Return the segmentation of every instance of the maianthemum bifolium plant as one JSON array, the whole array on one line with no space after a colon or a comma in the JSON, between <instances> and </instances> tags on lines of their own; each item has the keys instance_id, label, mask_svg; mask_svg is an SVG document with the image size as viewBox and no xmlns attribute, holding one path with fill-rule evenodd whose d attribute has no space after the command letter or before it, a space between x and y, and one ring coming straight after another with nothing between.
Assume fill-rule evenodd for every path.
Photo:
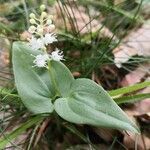
<instances>
[{"instance_id":1,"label":"maianthemum bifolium plant","mask_svg":"<svg viewBox=\"0 0 150 150\"><path fill-rule=\"evenodd\" d=\"M52 50L50 55L47 50L50 44L57 41L57 37L54 31L55 27L52 20L52 16L49 16L45 11L45 6L41 5L40 7L41 13L40 17L32 13L30 15L30 21L31 25L29 29L30 37L28 38L28 42L14 42L13 47L13 57L12 57L15 80L18 92L24 104L32 113L37 114L49 114L55 111L59 116L68 121L73 123L80 124L87 124L102 127L118 129L123 130L128 130L139 134L139 130L137 127L127 116L113 100L105 90L101 86L97 84L93 81L89 79L84 78L74 79L74 78L69 70L61 61L64 60L63 56L63 52L58 49Z\"/></svg>"}]
</instances>

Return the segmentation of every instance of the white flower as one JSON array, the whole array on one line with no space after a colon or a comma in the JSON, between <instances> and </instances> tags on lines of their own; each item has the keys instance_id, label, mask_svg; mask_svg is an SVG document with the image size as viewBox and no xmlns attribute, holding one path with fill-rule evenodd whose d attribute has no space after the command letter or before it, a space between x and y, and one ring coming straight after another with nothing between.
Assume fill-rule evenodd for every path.
<instances>
[{"instance_id":1,"label":"white flower","mask_svg":"<svg viewBox=\"0 0 150 150\"><path fill-rule=\"evenodd\" d=\"M56 41L57 41L56 36L56 35L52 33L49 33L45 34L45 37L43 39L44 44L47 45L52 43Z\"/></svg>"},{"instance_id":2,"label":"white flower","mask_svg":"<svg viewBox=\"0 0 150 150\"><path fill-rule=\"evenodd\" d=\"M63 60L63 52L61 51L57 48L56 47L55 51L52 52L50 56L51 59L57 61Z\"/></svg>"},{"instance_id":3,"label":"white flower","mask_svg":"<svg viewBox=\"0 0 150 150\"><path fill-rule=\"evenodd\" d=\"M44 48L44 44L42 40L43 39L38 38L37 40L36 38L32 36L32 37L29 41L29 46L30 46L32 50L36 50Z\"/></svg>"},{"instance_id":4,"label":"white flower","mask_svg":"<svg viewBox=\"0 0 150 150\"><path fill-rule=\"evenodd\" d=\"M34 61L32 62L36 65L33 66L42 67L47 67L47 60L49 60L49 56L47 54L41 55L43 54L40 54L36 56Z\"/></svg>"}]
</instances>

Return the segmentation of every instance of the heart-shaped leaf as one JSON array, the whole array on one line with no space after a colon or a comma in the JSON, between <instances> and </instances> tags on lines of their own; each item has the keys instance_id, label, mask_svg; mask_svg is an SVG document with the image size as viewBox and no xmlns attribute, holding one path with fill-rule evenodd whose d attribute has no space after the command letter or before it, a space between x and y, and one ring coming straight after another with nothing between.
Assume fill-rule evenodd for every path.
<instances>
[{"instance_id":1,"label":"heart-shaped leaf","mask_svg":"<svg viewBox=\"0 0 150 150\"><path fill-rule=\"evenodd\" d=\"M138 132L138 129L133 122L130 121L127 116L111 98L104 89L97 84L91 80L87 79L78 79L73 82L68 96L64 98L60 98L55 101L54 106L54 107L56 111L60 116L66 120L74 123L83 124L88 124L92 125L105 127L112 128L127 130Z\"/></svg>"},{"instance_id":2,"label":"heart-shaped leaf","mask_svg":"<svg viewBox=\"0 0 150 150\"><path fill-rule=\"evenodd\" d=\"M27 44L19 42L15 42L13 45L13 51L12 56L13 68L15 79L15 81L19 95L20 95L23 102L28 109L34 113L49 113L53 111L53 106L51 102L51 98L53 95L52 91L50 90L52 86L50 83L50 79L48 83L46 80L48 76L48 74L45 69L42 71L36 70L35 66L34 68L33 65L33 60L35 59L33 55L37 56L38 52L32 51L30 49L27 45Z\"/></svg>"}]
</instances>

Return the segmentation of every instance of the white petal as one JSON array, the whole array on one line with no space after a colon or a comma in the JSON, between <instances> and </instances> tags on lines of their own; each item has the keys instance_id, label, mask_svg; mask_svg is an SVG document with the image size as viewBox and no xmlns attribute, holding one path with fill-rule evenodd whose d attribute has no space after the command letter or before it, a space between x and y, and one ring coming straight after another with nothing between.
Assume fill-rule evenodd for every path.
<instances>
[{"instance_id":1,"label":"white petal","mask_svg":"<svg viewBox=\"0 0 150 150\"><path fill-rule=\"evenodd\" d=\"M47 61L49 58L50 57L46 54L42 55L43 54L40 54L36 56L34 61L32 62L36 65L34 66L41 67L46 67L47 65Z\"/></svg>"},{"instance_id":2,"label":"white petal","mask_svg":"<svg viewBox=\"0 0 150 150\"><path fill-rule=\"evenodd\" d=\"M47 45L52 43L56 41L57 41L56 36L56 35L52 33L49 33L45 34L45 37L43 39L44 44Z\"/></svg>"},{"instance_id":3,"label":"white petal","mask_svg":"<svg viewBox=\"0 0 150 150\"><path fill-rule=\"evenodd\" d=\"M30 46L32 50L36 50L44 48L44 45L43 40L39 38L37 39L34 37L32 37L29 41L29 46Z\"/></svg>"},{"instance_id":4,"label":"white petal","mask_svg":"<svg viewBox=\"0 0 150 150\"><path fill-rule=\"evenodd\" d=\"M56 50L51 53L50 58L53 60L58 61L63 60L63 52L56 48Z\"/></svg>"}]
</instances>

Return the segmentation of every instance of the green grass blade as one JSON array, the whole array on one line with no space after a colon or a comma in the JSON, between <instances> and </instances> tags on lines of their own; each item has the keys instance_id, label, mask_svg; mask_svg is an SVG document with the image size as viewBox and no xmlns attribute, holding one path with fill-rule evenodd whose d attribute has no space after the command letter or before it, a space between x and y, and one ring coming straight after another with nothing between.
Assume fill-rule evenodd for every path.
<instances>
[{"instance_id":1,"label":"green grass blade","mask_svg":"<svg viewBox=\"0 0 150 150\"><path fill-rule=\"evenodd\" d=\"M88 140L86 136L82 134L79 130L77 130L75 126L71 124L65 123L67 124L63 124L69 131L76 135L85 142L91 145L93 147L91 148L97 149L97 147Z\"/></svg>"},{"instance_id":2,"label":"green grass blade","mask_svg":"<svg viewBox=\"0 0 150 150\"><path fill-rule=\"evenodd\" d=\"M2 30L4 30L8 33L13 34L13 31L12 30L9 26L5 24L0 22L0 30L4 31Z\"/></svg>"},{"instance_id":3,"label":"green grass blade","mask_svg":"<svg viewBox=\"0 0 150 150\"><path fill-rule=\"evenodd\" d=\"M66 123L64 124L63 124L69 131L76 135L85 142L88 142L86 137L79 131L75 128L75 126L71 124Z\"/></svg>"},{"instance_id":4,"label":"green grass blade","mask_svg":"<svg viewBox=\"0 0 150 150\"><path fill-rule=\"evenodd\" d=\"M8 96L18 98L20 97L16 94L12 94L11 91L5 88L0 88L0 95L3 96Z\"/></svg>"},{"instance_id":5,"label":"green grass blade","mask_svg":"<svg viewBox=\"0 0 150 150\"><path fill-rule=\"evenodd\" d=\"M111 96L117 96L117 95L130 93L144 88L150 86L150 81L146 81L146 82L139 83L132 86L125 87L114 90L112 90L108 92L110 95Z\"/></svg>"},{"instance_id":6,"label":"green grass blade","mask_svg":"<svg viewBox=\"0 0 150 150\"><path fill-rule=\"evenodd\" d=\"M128 103L136 102L147 98L150 98L150 93L143 93L145 94L140 94L134 95L126 96L119 98L115 98L114 100L117 104Z\"/></svg>"},{"instance_id":7,"label":"green grass blade","mask_svg":"<svg viewBox=\"0 0 150 150\"><path fill-rule=\"evenodd\" d=\"M9 142L10 142L25 131L30 127L33 125L40 123L43 119L45 117L41 116L37 116L30 118L28 121L24 123L19 127L10 133L6 135L2 134L5 136L1 138L0 141L0 149L4 149Z\"/></svg>"},{"instance_id":8,"label":"green grass blade","mask_svg":"<svg viewBox=\"0 0 150 150\"><path fill-rule=\"evenodd\" d=\"M88 0L84 1L86 0L81 0L80 3L84 5L87 5L87 3L90 5L94 6L98 8L99 6L100 10L102 8L106 10L104 11L112 12L112 11L117 13L121 15L126 17L127 18L132 20L134 18L134 14L133 14L130 12L124 11L126 10L121 9L118 7L114 5L109 5L103 2L97 1ZM139 16L137 16L136 19L138 18L138 22L140 22L144 20Z\"/></svg>"}]
</instances>

